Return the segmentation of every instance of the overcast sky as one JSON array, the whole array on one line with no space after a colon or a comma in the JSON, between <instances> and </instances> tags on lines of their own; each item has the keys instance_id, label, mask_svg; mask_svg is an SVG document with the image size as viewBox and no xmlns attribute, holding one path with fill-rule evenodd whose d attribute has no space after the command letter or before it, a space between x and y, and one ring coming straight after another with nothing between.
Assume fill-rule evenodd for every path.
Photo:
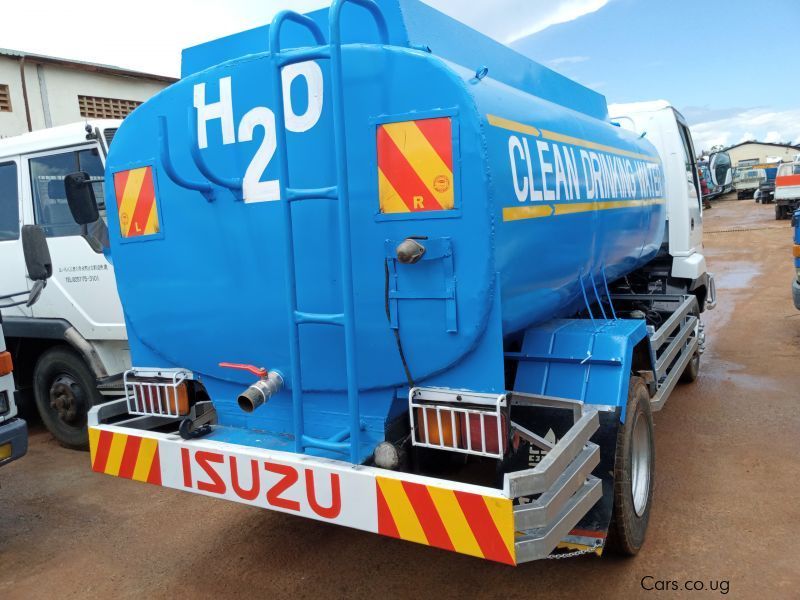
<instances>
[{"instance_id":1,"label":"overcast sky","mask_svg":"<svg viewBox=\"0 0 800 600\"><path fill-rule=\"evenodd\" d=\"M672 0L665 2L641 0L425 0L429 3L538 61L606 95L610 103L668 99L690 120L698 149L717 144L730 144L753 138L800 143L800 77L790 55L798 53L795 42L800 21L800 0L767 0L757 5L748 0ZM276 12L285 8L306 11L329 5L329 0L138 0L134 4L87 0L76 3L59 0L30 0L4 3L0 25L0 47L121 66L144 71L178 76L181 48L268 23Z\"/></svg>"}]
</instances>

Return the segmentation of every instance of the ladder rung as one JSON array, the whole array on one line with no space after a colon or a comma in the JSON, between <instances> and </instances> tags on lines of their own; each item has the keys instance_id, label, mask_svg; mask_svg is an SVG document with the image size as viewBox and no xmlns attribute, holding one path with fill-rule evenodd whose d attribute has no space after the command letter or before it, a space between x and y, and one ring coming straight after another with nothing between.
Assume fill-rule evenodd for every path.
<instances>
[{"instance_id":1,"label":"ladder rung","mask_svg":"<svg viewBox=\"0 0 800 600\"><path fill-rule=\"evenodd\" d=\"M315 324L344 325L344 313L338 313L327 314L323 313L311 313L299 311L294 312L295 321L298 325L308 323Z\"/></svg>"},{"instance_id":2,"label":"ladder rung","mask_svg":"<svg viewBox=\"0 0 800 600\"><path fill-rule=\"evenodd\" d=\"M302 435L302 442L304 447L310 447L336 451L345 452L349 450L351 446L350 442L338 441L334 439L326 440L312 437L307 435Z\"/></svg>"},{"instance_id":3,"label":"ladder rung","mask_svg":"<svg viewBox=\"0 0 800 600\"><path fill-rule=\"evenodd\" d=\"M283 67L292 64L313 60L330 58L330 46L316 46L318 47L291 49L282 51L275 55L275 61L279 67Z\"/></svg>"},{"instance_id":4,"label":"ladder rung","mask_svg":"<svg viewBox=\"0 0 800 600\"><path fill-rule=\"evenodd\" d=\"M338 199L338 186L330 186L332 187L305 189L300 189L286 188L286 197L289 202L314 199L327 199L334 200Z\"/></svg>"}]
</instances>

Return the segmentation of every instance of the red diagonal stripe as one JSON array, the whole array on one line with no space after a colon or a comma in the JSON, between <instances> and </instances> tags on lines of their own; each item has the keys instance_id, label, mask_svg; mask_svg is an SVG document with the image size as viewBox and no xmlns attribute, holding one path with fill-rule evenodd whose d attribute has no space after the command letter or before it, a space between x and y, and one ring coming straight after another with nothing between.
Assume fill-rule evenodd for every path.
<instances>
[{"instance_id":1,"label":"red diagonal stripe","mask_svg":"<svg viewBox=\"0 0 800 600\"><path fill-rule=\"evenodd\" d=\"M496 527L482 496L463 492L455 491L456 497L472 530L485 558L491 560L508 564L515 564L499 532Z\"/></svg>"},{"instance_id":2,"label":"red diagonal stripe","mask_svg":"<svg viewBox=\"0 0 800 600\"><path fill-rule=\"evenodd\" d=\"M130 171L126 170L114 174L114 183L116 200L118 210L121 204L125 188Z\"/></svg>"},{"instance_id":3,"label":"red diagonal stripe","mask_svg":"<svg viewBox=\"0 0 800 600\"><path fill-rule=\"evenodd\" d=\"M414 122L452 173L453 168L452 135L451 122L450 118L436 118L432 119L422 119Z\"/></svg>"},{"instance_id":4,"label":"red diagonal stripe","mask_svg":"<svg viewBox=\"0 0 800 600\"><path fill-rule=\"evenodd\" d=\"M162 485L161 477L160 462L158 445L156 448L153 459L147 479L147 482L153 484L158 485Z\"/></svg>"},{"instance_id":5,"label":"red diagonal stripe","mask_svg":"<svg viewBox=\"0 0 800 600\"><path fill-rule=\"evenodd\" d=\"M382 535L400 539L400 535L379 484L376 480L378 516L378 533Z\"/></svg>"},{"instance_id":6,"label":"red diagonal stripe","mask_svg":"<svg viewBox=\"0 0 800 600\"><path fill-rule=\"evenodd\" d=\"M128 237L142 235L145 229L155 198L152 175L152 168L146 167L145 173L136 203L128 233ZM137 225L139 226L139 231L135 230Z\"/></svg>"},{"instance_id":7,"label":"red diagonal stripe","mask_svg":"<svg viewBox=\"0 0 800 600\"><path fill-rule=\"evenodd\" d=\"M394 187L403 201L411 211L421 211L414 208L413 197L418 196L423 197L426 211L433 210L442 210L441 206L388 134L383 127L378 127L378 166Z\"/></svg>"},{"instance_id":8,"label":"red diagonal stripe","mask_svg":"<svg viewBox=\"0 0 800 600\"><path fill-rule=\"evenodd\" d=\"M94 471L104 473L113 437L113 433L103 430L100 433L95 454L95 458L92 467Z\"/></svg>"},{"instance_id":9,"label":"red diagonal stripe","mask_svg":"<svg viewBox=\"0 0 800 600\"><path fill-rule=\"evenodd\" d=\"M454 547L433 501L426 486L402 480L402 485L422 527L430 545L447 550L454 551Z\"/></svg>"},{"instance_id":10,"label":"red diagonal stripe","mask_svg":"<svg viewBox=\"0 0 800 600\"><path fill-rule=\"evenodd\" d=\"M134 436L128 436L122 459L118 476L124 478L131 479L136 466L140 446L142 438Z\"/></svg>"}]
</instances>

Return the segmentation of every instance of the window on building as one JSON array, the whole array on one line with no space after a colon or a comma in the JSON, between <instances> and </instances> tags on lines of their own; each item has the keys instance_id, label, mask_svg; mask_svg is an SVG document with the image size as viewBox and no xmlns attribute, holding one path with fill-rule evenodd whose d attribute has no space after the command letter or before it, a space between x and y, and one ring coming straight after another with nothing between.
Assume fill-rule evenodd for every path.
<instances>
[{"instance_id":1,"label":"window on building","mask_svg":"<svg viewBox=\"0 0 800 600\"><path fill-rule=\"evenodd\" d=\"M10 94L9 87L7 84L0 84L0 112L11 112L12 110Z\"/></svg>"},{"instance_id":2,"label":"window on building","mask_svg":"<svg viewBox=\"0 0 800 600\"><path fill-rule=\"evenodd\" d=\"M78 99L80 111L80 115L85 118L118 119L123 119L142 103L139 101L91 96L79 95Z\"/></svg>"},{"instance_id":3,"label":"window on building","mask_svg":"<svg viewBox=\"0 0 800 600\"><path fill-rule=\"evenodd\" d=\"M20 227L19 216L19 203L17 175L17 167L16 163L11 162L9 163L0 163L0 241L16 240L19 236Z\"/></svg>"}]
</instances>

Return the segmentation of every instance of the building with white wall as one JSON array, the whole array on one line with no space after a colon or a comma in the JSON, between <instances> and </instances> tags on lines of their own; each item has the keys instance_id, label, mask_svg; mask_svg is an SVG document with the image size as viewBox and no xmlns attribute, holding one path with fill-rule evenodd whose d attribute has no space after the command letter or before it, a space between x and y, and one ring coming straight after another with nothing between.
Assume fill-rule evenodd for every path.
<instances>
[{"instance_id":1,"label":"building with white wall","mask_svg":"<svg viewBox=\"0 0 800 600\"><path fill-rule=\"evenodd\" d=\"M752 161L759 164L766 163L768 158L776 157L786 161L792 161L800 151L800 146L771 143L765 143L753 141L747 141L730 147L726 149L730 156L732 164L735 166L741 161Z\"/></svg>"},{"instance_id":2,"label":"building with white wall","mask_svg":"<svg viewBox=\"0 0 800 600\"><path fill-rule=\"evenodd\" d=\"M0 139L44 128L77 122L84 118L124 118L137 106L176 80L170 77L133 71L117 67L33 54L0 48Z\"/></svg>"}]
</instances>

